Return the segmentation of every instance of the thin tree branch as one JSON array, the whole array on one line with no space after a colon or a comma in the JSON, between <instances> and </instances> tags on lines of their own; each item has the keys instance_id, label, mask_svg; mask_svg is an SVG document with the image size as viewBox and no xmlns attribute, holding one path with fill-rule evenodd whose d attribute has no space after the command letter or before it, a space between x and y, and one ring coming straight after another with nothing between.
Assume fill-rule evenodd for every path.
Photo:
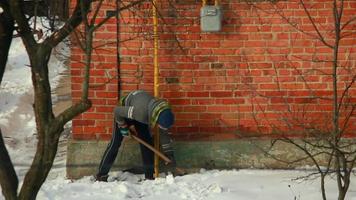
<instances>
[{"instance_id":1,"label":"thin tree branch","mask_svg":"<svg viewBox=\"0 0 356 200\"><path fill-rule=\"evenodd\" d=\"M18 32L21 36L25 45L25 46L29 53L31 52L34 53L36 48L38 47L38 45L34 37L30 27L28 23L28 20L22 10L22 1L16 0L11 0L9 4L12 15L16 22L18 26L17 30ZM33 51L29 50L33 48ZM32 56L34 55L29 55Z\"/></svg>"},{"instance_id":2,"label":"thin tree branch","mask_svg":"<svg viewBox=\"0 0 356 200\"><path fill-rule=\"evenodd\" d=\"M48 46L47 48L52 48L62 41L64 39L71 33L72 33L75 28L81 24L82 20L82 15L81 2L83 1L85 14L89 12L90 5L92 1L81 0L77 0L77 2L72 15L68 20L63 27L53 33L50 37L46 38L44 42L43 41L43 45Z\"/></svg>"},{"instance_id":3,"label":"thin tree branch","mask_svg":"<svg viewBox=\"0 0 356 200\"><path fill-rule=\"evenodd\" d=\"M307 15L307 16L309 19L309 20L312 24L316 32L319 37L318 37L321 42L326 46L330 48L334 48L333 46L327 43L317 27L313 18L312 18L310 13L308 9L307 9L305 4L303 0L300 0L301 3L304 10Z\"/></svg>"},{"instance_id":4,"label":"thin tree branch","mask_svg":"<svg viewBox=\"0 0 356 200\"><path fill-rule=\"evenodd\" d=\"M122 7L121 7L113 13L114 14L107 17L100 22L98 24L93 27L94 31L99 28L104 24L110 19L116 15L117 13L130 8L140 4L145 1L148 1L146 0L140 0L136 1Z\"/></svg>"},{"instance_id":5,"label":"thin tree branch","mask_svg":"<svg viewBox=\"0 0 356 200\"><path fill-rule=\"evenodd\" d=\"M85 101L83 100L75 104L68 108L58 115L55 119L55 123L57 123L63 126L69 121L79 114L82 113L91 107L91 102L88 100Z\"/></svg>"},{"instance_id":6,"label":"thin tree branch","mask_svg":"<svg viewBox=\"0 0 356 200\"><path fill-rule=\"evenodd\" d=\"M349 20L343 25L341 26L341 30L343 30L350 24L356 20L356 16L353 17Z\"/></svg>"},{"instance_id":7,"label":"thin tree branch","mask_svg":"<svg viewBox=\"0 0 356 200\"><path fill-rule=\"evenodd\" d=\"M343 100L348 92L349 90L353 85L356 80L356 76L355 74L352 78L351 82L347 85L345 89L344 89L340 99L340 102L338 106L338 110L340 111L341 107L343 104L342 105Z\"/></svg>"},{"instance_id":8,"label":"thin tree branch","mask_svg":"<svg viewBox=\"0 0 356 200\"><path fill-rule=\"evenodd\" d=\"M96 9L94 13L90 22L90 24L94 25L100 9L102 4L104 0L99 0L99 2L97 6L96 5Z\"/></svg>"}]
</instances>

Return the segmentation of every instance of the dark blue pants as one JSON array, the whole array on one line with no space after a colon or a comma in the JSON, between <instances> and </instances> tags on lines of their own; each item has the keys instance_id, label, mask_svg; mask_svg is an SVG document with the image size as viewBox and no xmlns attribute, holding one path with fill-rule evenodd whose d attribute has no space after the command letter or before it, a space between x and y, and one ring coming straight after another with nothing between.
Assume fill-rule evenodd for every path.
<instances>
[{"instance_id":1,"label":"dark blue pants","mask_svg":"<svg viewBox=\"0 0 356 200\"><path fill-rule=\"evenodd\" d=\"M99 166L98 175L100 176L108 174L117 156L119 148L124 137L120 133L119 128L116 122L114 122L113 129L112 138L105 151ZM145 145L140 144L141 153L142 157L143 167L145 174L145 179L153 179L154 167L154 154L151 150L144 146ZM137 121L131 120L127 120L127 125L129 126L133 125L138 133L138 137L146 142L151 145L153 145L153 139L150 132L149 125L141 123Z\"/></svg>"}]
</instances>

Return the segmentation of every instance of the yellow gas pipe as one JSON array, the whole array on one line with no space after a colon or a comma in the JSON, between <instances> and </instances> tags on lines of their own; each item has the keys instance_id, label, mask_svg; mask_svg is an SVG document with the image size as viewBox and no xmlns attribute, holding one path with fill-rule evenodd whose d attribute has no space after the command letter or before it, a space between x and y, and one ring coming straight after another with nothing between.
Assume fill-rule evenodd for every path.
<instances>
[{"instance_id":1,"label":"yellow gas pipe","mask_svg":"<svg viewBox=\"0 0 356 200\"><path fill-rule=\"evenodd\" d=\"M154 68L154 96L157 97L159 96L159 75L158 56L158 47L159 49L158 42L158 27L157 8L157 1L153 0L152 12L153 14L153 29L154 49L154 56L153 60ZM155 177L159 177L159 158L157 154L155 154L154 157L154 165ZM157 128L155 128L154 141L154 146L156 150L159 150L159 145L160 141L159 134L157 130Z\"/></svg>"}]
</instances>

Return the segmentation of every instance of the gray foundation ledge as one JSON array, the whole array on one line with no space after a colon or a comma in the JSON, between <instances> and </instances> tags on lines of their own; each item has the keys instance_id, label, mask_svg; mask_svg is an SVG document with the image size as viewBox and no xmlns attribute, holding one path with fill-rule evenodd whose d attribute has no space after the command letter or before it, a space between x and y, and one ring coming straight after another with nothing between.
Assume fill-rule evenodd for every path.
<instances>
[{"instance_id":1,"label":"gray foundation ledge","mask_svg":"<svg viewBox=\"0 0 356 200\"><path fill-rule=\"evenodd\" d=\"M306 161L290 164L278 161L268 156L265 152L270 146L272 140L264 139L254 140L236 139L238 140L218 141L179 141L174 143L175 153L177 165L182 168L192 172L200 168L211 169L232 169L249 168L288 169L312 165ZM81 178L81 177L95 174L99 165L102 156L109 141L98 141L92 140L88 141L82 140L69 140L68 144L67 161L67 177L73 179ZM118 170L141 165L141 156L138 143L130 139L125 139L121 146L114 165L111 171ZM273 154L284 160L293 160L299 157L304 156L302 152L292 147L292 145L284 143L277 143L273 150Z\"/></svg>"}]
</instances>

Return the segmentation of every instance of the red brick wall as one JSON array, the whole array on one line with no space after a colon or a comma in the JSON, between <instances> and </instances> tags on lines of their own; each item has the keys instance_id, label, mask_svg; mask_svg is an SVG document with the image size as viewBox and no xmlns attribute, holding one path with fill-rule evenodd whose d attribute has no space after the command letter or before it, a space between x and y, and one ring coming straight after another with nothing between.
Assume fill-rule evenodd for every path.
<instances>
[{"instance_id":1,"label":"red brick wall","mask_svg":"<svg viewBox=\"0 0 356 200\"><path fill-rule=\"evenodd\" d=\"M276 132L276 126L280 130L287 130L293 135L286 125L291 125L293 130L301 130L303 125L310 127L315 124L321 131L331 127L332 98L332 62L320 62L332 58L334 52L316 39L317 35L299 1L285 1L275 4L255 0L254 6L238 1L221 1L224 13L223 28L220 33L201 33L199 19L201 2L192 0L167 2L162 0L158 4L160 18L159 33L160 96L167 99L171 103L176 114L176 123L173 129L174 135L177 139L223 139L236 138L241 134L251 135L261 131L265 134ZM153 58L152 15L150 2L120 13L119 39L120 67L116 62L116 18L112 19L97 32L95 45L101 46L94 53L91 81L94 86L89 90L93 106L90 110L73 120L73 138L80 139L109 138L111 134L112 118L112 111L120 95L118 91L120 86L122 94L135 89L143 89L153 93ZM355 38L355 21L343 29L345 39L340 42L339 65L346 66L338 69L340 91L338 97L356 73L355 65L356 61ZM333 31L332 1L317 0L307 3L310 12L326 42L333 44ZM80 96L83 53L73 45L71 67L73 101L77 101ZM356 1L345 1L343 20L345 22L356 14ZM356 87L353 85L348 93L350 104L355 104ZM348 132L354 134L356 121L353 115ZM100 12L104 17L106 10L115 9L115 5L109 3ZM291 24L295 24L302 32L296 30ZM282 16L276 12L276 8L284 14ZM290 25L283 18L291 20ZM346 115L346 111L341 112L342 117Z\"/></svg>"}]
</instances>

